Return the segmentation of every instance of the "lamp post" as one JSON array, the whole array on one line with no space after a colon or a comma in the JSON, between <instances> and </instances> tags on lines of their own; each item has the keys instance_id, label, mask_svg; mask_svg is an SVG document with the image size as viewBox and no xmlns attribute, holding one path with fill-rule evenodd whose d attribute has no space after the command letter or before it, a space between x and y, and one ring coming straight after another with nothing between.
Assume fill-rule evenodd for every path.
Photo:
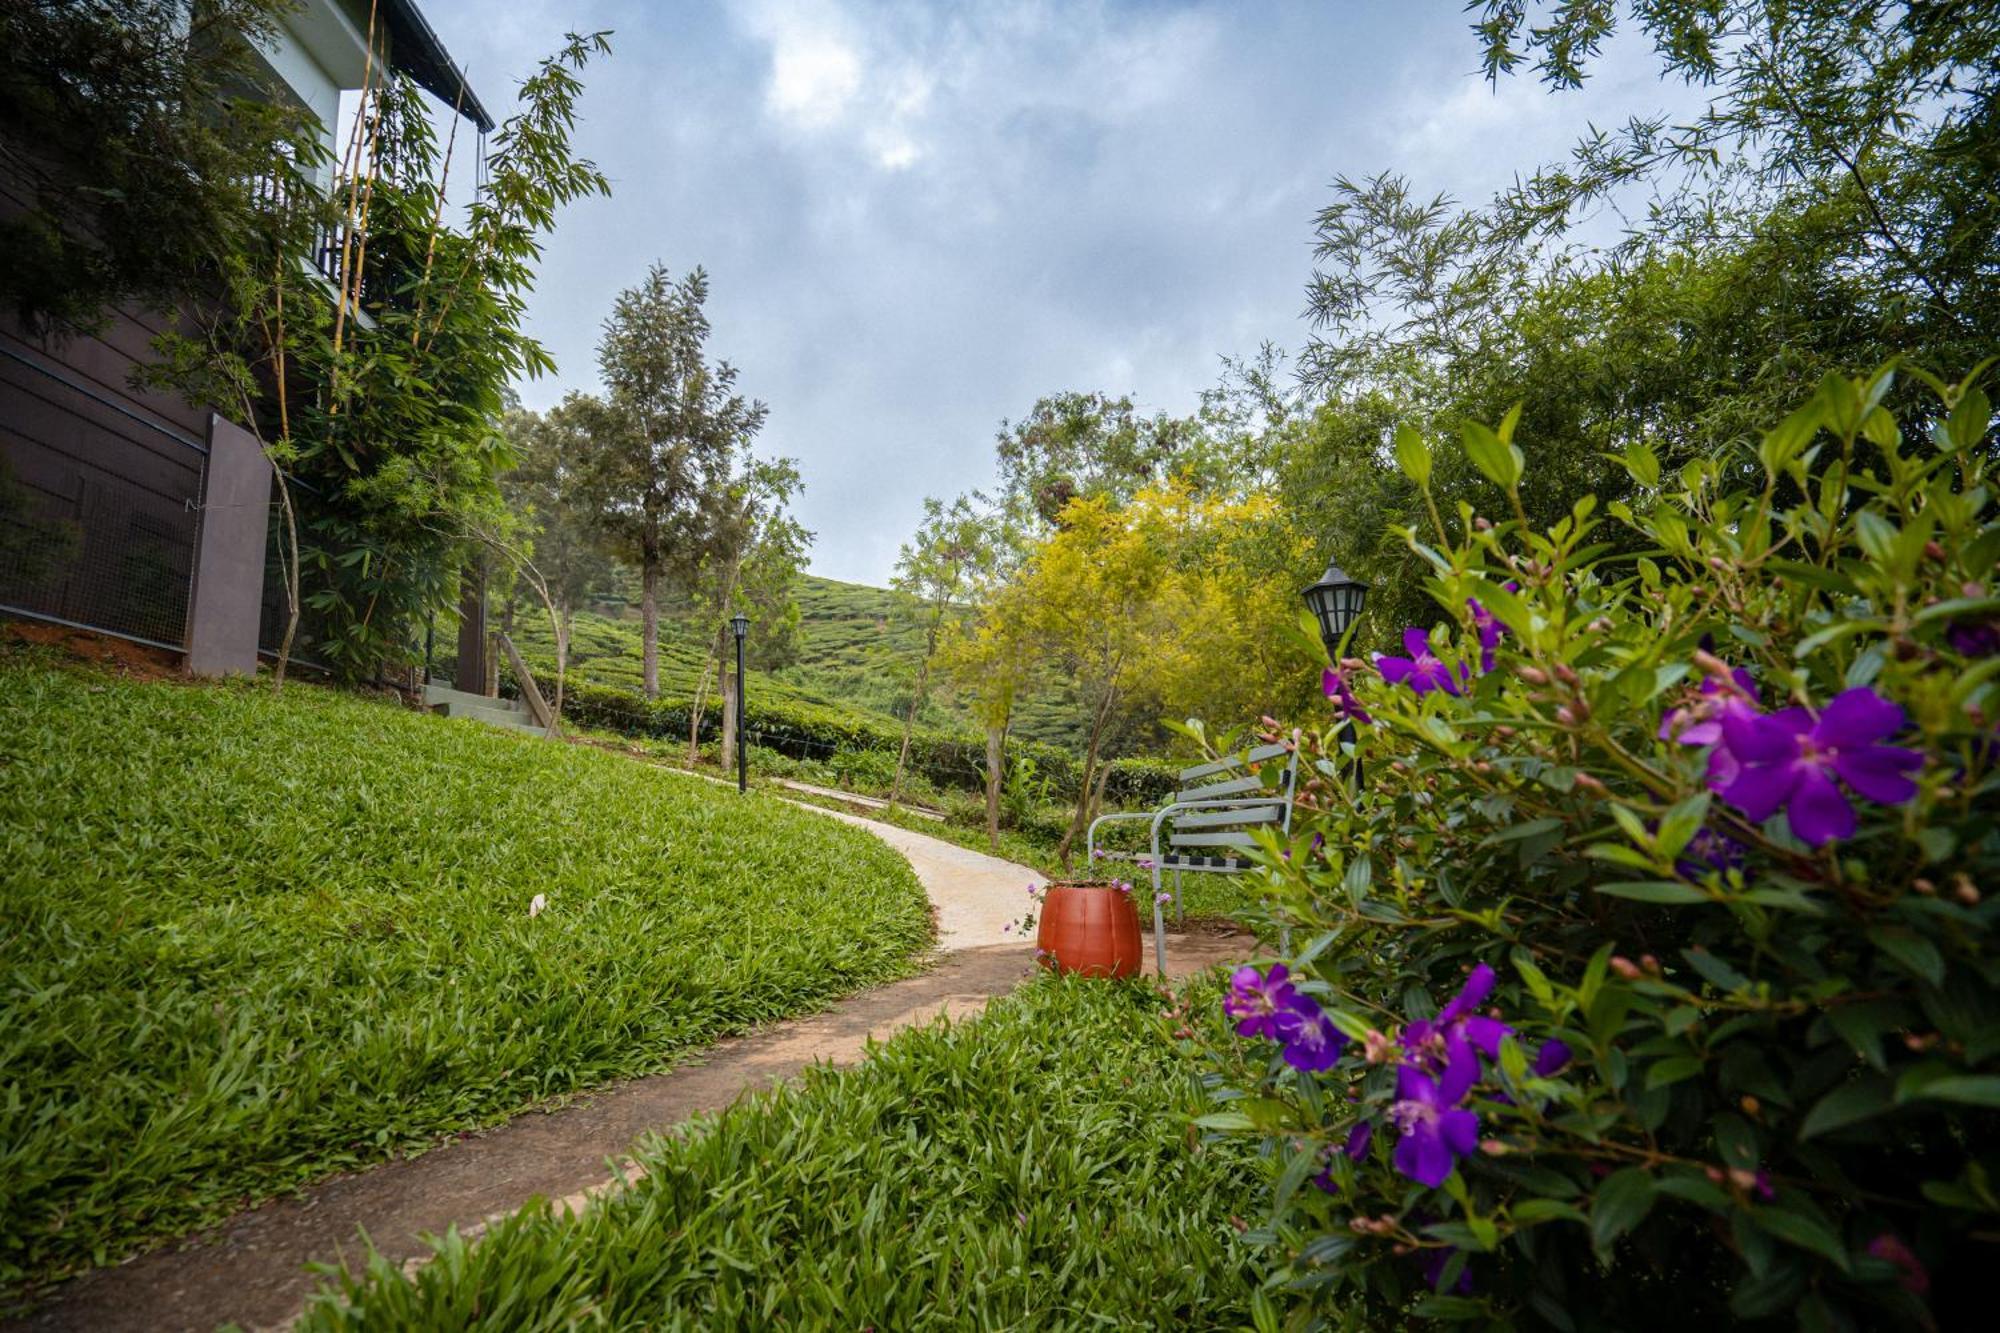
<instances>
[{"instance_id":1,"label":"lamp post","mask_svg":"<svg viewBox=\"0 0 2000 1333\"><path fill-rule=\"evenodd\" d=\"M1336 563L1331 561L1319 580L1302 591L1302 596L1318 622L1323 643L1337 670L1339 646L1364 609L1369 585L1342 570ZM1351 744L1355 742L1353 718L1344 716L1340 737ZM1355 782L1357 789L1362 785L1363 775L1357 746L1355 765Z\"/></svg>"},{"instance_id":2,"label":"lamp post","mask_svg":"<svg viewBox=\"0 0 2000 1333\"><path fill-rule=\"evenodd\" d=\"M747 791L747 712L745 694L744 648L749 622L745 615L738 613L730 622L734 634L736 649L736 715L735 736L736 740L739 793Z\"/></svg>"}]
</instances>

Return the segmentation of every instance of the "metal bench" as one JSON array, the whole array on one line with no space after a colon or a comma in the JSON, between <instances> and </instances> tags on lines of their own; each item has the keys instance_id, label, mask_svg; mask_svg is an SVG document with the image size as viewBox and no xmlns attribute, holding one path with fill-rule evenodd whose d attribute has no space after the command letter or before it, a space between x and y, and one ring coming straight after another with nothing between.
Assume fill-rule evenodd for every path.
<instances>
[{"instance_id":1,"label":"metal bench","mask_svg":"<svg viewBox=\"0 0 2000 1333\"><path fill-rule=\"evenodd\" d=\"M1099 826L1116 821L1150 820L1150 854L1156 966L1164 976L1165 925L1161 899L1163 877L1171 872L1176 916L1181 917L1181 878L1184 873L1238 874L1257 868L1255 862L1232 852L1253 846L1252 828L1274 828L1281 836L1288 834L1297 784L1297 751L1283 744L1270 744L1183 770L1178 776L1182 788L1168 804L1154 811L1107 814L1096 818L1087 829L1086 850L1093 865L1099 857L1094 842ZM1260 769L1276 760L1283 760L1282 776L1276 786L1268 786Z\"/></svg>"}]
</instances>

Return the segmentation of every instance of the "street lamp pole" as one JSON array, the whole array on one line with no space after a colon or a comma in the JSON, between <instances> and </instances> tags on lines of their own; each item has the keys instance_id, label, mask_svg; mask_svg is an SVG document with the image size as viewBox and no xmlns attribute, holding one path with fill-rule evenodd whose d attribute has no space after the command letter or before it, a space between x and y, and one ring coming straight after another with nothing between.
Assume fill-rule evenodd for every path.
<instances>
[{"instance_id":1,"label":"street lamp pole","mask_svg":"<svg viewBox=\"0 0 2000 1333\"><path fill-rule=\"evenodd\" d=\"M1364 609L1369 585L1345 572L1331 560L1318 582L1302 590L1302 596L1318 622L1322 640L1337 671L1340 646L1347 633ZM1343 713L1342 740L1352 744L1357 743L1353 719ZM1358 790L1363 785L1364 777L1357 744L1355 763L1355 785Z\"/></svg>"},{"instance_id":2,"label":"street lamp pole","mask_svg":"<svg viewBox=\"0 0 2000 1333\"><path fill-rule=\"evenodd\" d=\"M747 791L747 710L745 694L745 674L744 661L745 641L749 623L746 616L740 613L731 619L736 648L736 715L735 736L736 740L739 794Z\"/></svg>"}]
</instances>

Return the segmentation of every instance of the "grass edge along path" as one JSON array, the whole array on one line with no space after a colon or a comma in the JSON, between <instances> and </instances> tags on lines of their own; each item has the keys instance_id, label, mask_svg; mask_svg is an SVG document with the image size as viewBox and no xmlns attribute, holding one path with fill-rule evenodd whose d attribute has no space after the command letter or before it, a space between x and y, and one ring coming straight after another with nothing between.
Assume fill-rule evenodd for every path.
<instances>
[{"instance_id":1,"label":"grass edge along path","mask_svg":"<svg viewBox=\"0 0 2000 1333\"><path fill-rule=\"evenodd\" d=\"M0 656L0 1093L9 1130L0 1139L0 1292L9 1295L178 1235L337 1172L402 1155L619 1077L661 1069L689 1050L762 1021L813 1010L842 994L910 972L930 936L928 905L907 862L872 837L762 797L740 798L684 776L314 687L134 683L11 652Z\"/></svg>"},{"instance_id":2,"label":"grass edge along path","mask_svg":"<svg viewBox=\"0 0 2000 1333\"><path fill-rule=\"evenodd\" d=\"M473 1242L453 1231L435 1242L434 1260L412 1271L379 1257L363 1273L342 1275L310 1305L299 1327L321 1333L364 1328L556 1330L587 1322L611 1328L802 1327L954 1328L1243 1327L1256 1283L1230 1210L1250 1194L1259 1166L1235 1141L1203 1142L1190 1126L1201 1105L1202 1056L1172 1038L1160 995L1148 985L1040 977L970 1021L905 1030L852 1069L814 1068L800 1081L648 1142L637 1158L645 1174L577 1211L543 1201L491 1226ZM1220 1000L1216 981L1195 982L1190 1008L1213 1015Z\"/></svg>"}]
</instances>

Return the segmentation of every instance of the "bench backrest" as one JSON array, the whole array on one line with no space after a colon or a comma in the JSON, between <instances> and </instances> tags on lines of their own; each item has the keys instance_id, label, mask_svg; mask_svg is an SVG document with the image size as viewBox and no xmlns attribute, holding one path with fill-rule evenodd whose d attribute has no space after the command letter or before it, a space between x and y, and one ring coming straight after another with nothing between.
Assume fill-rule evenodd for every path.
<instances>
[{"instance_id":1,"label":"bench backrest","mask_svg":"<svg viewBox=\"0 0 2000 1333\"><path fill-rule=\"evenodd\" d=\"M1244 804L1183 812L1171 816L1170 845L1176 848L1242 848L1254 845L1250 828L1274 826L1279 833L1288 832L1297 774L1297 752L1282 744L1271 744L1182 770L1174 802L1225 800ZM1284 766L1277 786L1267 787L1261 769L1280 760Z\"/></svg>"}]
</instances>

